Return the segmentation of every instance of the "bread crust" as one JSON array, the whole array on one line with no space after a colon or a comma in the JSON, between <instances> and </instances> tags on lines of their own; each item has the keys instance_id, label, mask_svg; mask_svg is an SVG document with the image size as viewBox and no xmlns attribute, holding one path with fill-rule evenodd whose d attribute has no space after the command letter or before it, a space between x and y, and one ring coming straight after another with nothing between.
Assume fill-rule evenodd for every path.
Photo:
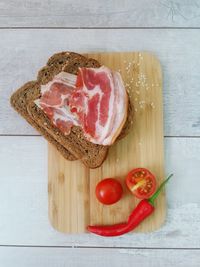
<instances>
[{"instance_id":1,"label":"bread crust","mask_svg":"<svg viewBox=\"0 0 200 267\"><path fill-rule=\"evenodd\" d=\"M68 160L80 159L88 168L95 168L100 167L107 155L109 147L95 144L87 141L80 127L73 126L70 134L66 136L60 130L54 126L46 115L33 101L37 99L41 96L40 91L40 86L47 83L52 80L55 75L62 71L62 70L73 74L77 74L78 68L81 67L100 67L100 63L95 60L73 52L59 52L50 57L46 65L38 73L36 81L30 81L17 90L11 97L10 101L15 110L19 113L51 143L55 146L60 153ZM126 136L130 128L130 117L132 118L131 106L129 101L129 106L128 117L120 134L117 139L118 140Z\"/></svg>"}]
</instances>

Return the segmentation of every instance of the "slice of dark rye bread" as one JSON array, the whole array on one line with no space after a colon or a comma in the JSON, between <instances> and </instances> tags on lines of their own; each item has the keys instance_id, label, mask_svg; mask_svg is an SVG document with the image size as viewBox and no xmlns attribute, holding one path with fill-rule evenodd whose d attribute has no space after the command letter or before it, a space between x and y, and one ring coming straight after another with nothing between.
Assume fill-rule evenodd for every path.
<instances>
[{"instance_id":1,"label":"slice of dark rye bread","mask_svg":"<svg viewBox=\"0 0 200 267\"><path fill-rule=\"evenodd\" d=\"M41 96L40 91L40 85L46 83L52 79L47 75L52 73L50 72L45 72L49 65L54 67L52 68L56 68L58 73L62 70L63 66L72 60L74 60L77 58L82 58L82 56L76 53L70 52L62 52L54 55L48 60L47 65L40 70L38 74L37 81L32 81L28 82L21 87L15 92L11 95L10 102L12 106L20 115L24 117L29 124L30 124L38 131L52 144L56 147L58 151L62 154L64 158L71 161L77 159L73 154L69 152L66 148L55 140L43 127L39 126L37 122L35 122L28 112L27 107L30 102L40 97Z\"/></svg>"},{"instance_id":2,"label":"slice of dark rye bread","mask_svg":"<svg viewBox=\"0 0 200 267\"><path fill-rule=\"evenodd\" d=\"M73 127L70 135L66 136L61 133L57 128L53 126L46 115L34 104L34 100L40 97L40 85L49 82L57 74L62 70L76 74L79 67L99 67L100 65L96 60L83 57L85 56L70 52L62 52L54 55L48 60L47 65L40 70L38 74L37 81L34 81L27 83L23 86L15 93L11 96L11 103L14 108L50 142L59 150L66 159L73 160L77 158L81 159L86 166L93 168L100 166L105 159L108 151L108 147L93 144L87 141L79 127ZM130 127L130 122L132 119L131 105L129 105L129 115L126 123L118 139L124 137L127 133Z\"/></svg>"},{"instance_id":3,"label":"slice of dark rye bread","mask_svg":"<svg viewBox=\"0 0 200 267\"><path fill-rule=\"evenodd\" d=\"M40 88L41 84L44 84L50 81L57 74L62 70L63 66L67 64L72 61L84 61L85 57L76 53L70 52L62 52L52 56L48 61L46 66L41 69L38 74L37 81L31 81L25 84L20 88L12 95L10 100L11 104L17 112L21 115L46 138L49 142L53 144L63 156L65 158L68 160L76 160L74 153L70 153L65 146L65 147L57 141L52 135L52 133L50 133L45 129L44 125L39 125L38 122L33 119L28 112L27 108L29 103L30 103L41 96L40 92ZM85 65L89 67L93 67L97 66L99 67L100 65L96 60L88 59ZM104 157L105 158L106 154Z\"/></svg>"}]
</instances>

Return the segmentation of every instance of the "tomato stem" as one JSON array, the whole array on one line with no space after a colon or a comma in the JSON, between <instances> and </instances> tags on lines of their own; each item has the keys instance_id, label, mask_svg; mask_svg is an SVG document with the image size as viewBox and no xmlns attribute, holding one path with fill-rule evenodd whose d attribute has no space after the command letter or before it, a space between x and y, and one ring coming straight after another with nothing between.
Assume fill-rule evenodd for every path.
<instances>
[{"instance_id":1,"label":"tomato stem","mask_svg":"<svg viewBox=\"0 0 200 267\"><path fill-rule=\"evenodd\" d=\"M155 200L158 196L162 190L165 185L173 175L174 174L170 174L166 180L164 180L157 190L148 200L154 207L154 202Z\"/></svg>"}]
</instances>

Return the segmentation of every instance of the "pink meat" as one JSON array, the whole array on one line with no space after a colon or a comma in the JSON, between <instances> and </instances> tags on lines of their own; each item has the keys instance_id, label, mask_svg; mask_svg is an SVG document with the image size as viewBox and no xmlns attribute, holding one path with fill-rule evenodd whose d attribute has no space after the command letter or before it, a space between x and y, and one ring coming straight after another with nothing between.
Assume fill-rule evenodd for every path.
<instances>
[{"instance_id":1,"label":"pink meat","mask_svg":"<svg viewBox=\"0 0 200 267\"><path fill-rule=\"evenodd\" d=\"M76 108L75 111L85 134L88 140L94 143L106 145L112 144L120 133L117 133L124 123L127 115L127 95L120 75L104 66L98 69L89 68L81 68L79 71L76 84L77 88L74 90L70 104L71 108Z\"/></svg>"},{"instance_id":2,"label":"pink meat","mask_svg":"<svg viewBox=\"0 0 200 267\"><path fill-rule=\"evenodd\" d=\"M55 76L53 80L47 84L42 86L41 90L42 94L41 98L36 101L37 105L41 108L53 123L57 127L65 134L69 134L72 126L75 125L81 127L87 139L93 143L105 145L111 145L115 140L119 134L127 116L127 95L120 74L109 69L103 66L103 67L97 69L91 68L80 68L77 76L62 72Z\"/></svg>"},{"instance_id":3,"label":"pink meat","mask_svg":"<svg viewBox=\"0 0 200 267\"><path fill-rule=\"evenodd\" d=\"M75 115L70 112L69 103L72 93L75 88L76 79L77 77L75 75L69 74L65 72L61 72L53 78L54 79L45 85L42 85L41 90L41 98L35 101L35 102L44 112L56 127L66 135L70 134L71 128L74 125L79 126L79 123Z\"/></svg>"},{"instance_id":4,"label":"pink meat","mask_svg":"<svg viewBox=\"0 0 200 267\"><path fill-rule=\"evenodd\" d=\"M51 84L50 89L43 94L40 99L40 102L46 104L44 105L53 106L57 106L61 105L62 101L62 95L68 95L71 93L72 89L72 88L65 84L63 84L59 82L54 82L56 83Z\"/></svg>"}]
</instances>

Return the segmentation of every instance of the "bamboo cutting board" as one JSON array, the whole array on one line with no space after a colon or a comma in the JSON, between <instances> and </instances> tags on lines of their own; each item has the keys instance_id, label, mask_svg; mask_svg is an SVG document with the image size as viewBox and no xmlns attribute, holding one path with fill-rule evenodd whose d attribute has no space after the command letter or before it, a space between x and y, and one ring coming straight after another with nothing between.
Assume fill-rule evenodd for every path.
<instances>
[{"instance_id":1,"label":"bamboo cutting board","mask_svg":"<svg viewBox=\"0 0 200 267\"><path fill-rule=\"evenodd\" d=\"M124 139L118 142L110 148L108 157L101 167L93 170L89 170L79 161L70 162L66 160L49 144L48 161L48 173L49 215L51 223L55 229L67 233L80 233L85 232L87 224L112 224L125 221L138 202L129 192L125 186L124 179L127 173L132 169L138 167L144 167L150 169L156 176L159 185L164 178L163 133L162 80L162 76L160 64L154 55L146 52L126 52L122 53L97 53L87 54L88 56L98 60L102 64L106 65L112 69L120 71L134 108L134 114L131 131ZM122 199L116 204L109 206L105 206L99 203L95 196L95 188L97 183L102 179L107 177L115 177L121 181L124 189L124 194ZM159 228L164 221L166 210L164 193L162 193L156 203L156 210L154 214L143 222L134 232L148 232Z\"/></svg>"}]
</instances>

